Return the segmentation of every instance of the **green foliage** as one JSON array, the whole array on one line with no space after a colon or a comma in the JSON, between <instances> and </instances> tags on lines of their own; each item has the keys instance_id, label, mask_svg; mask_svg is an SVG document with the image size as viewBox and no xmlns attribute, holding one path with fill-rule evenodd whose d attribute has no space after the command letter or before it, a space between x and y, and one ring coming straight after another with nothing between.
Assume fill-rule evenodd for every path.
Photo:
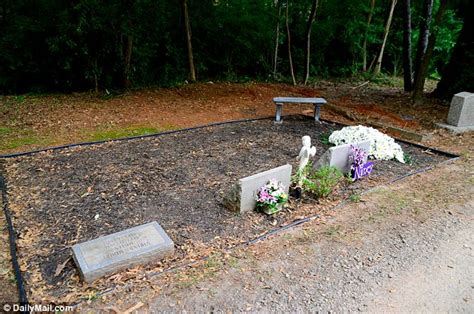
<instances>
[{"instance_id":1,"label":"green foliage","mask_svg":"<svg viewBox=\"0 0 474 314\"><path fill-rule=\"evenodd\" d=\"M49 1L7 0L0 7L0 92L5 93L106 89L111 90L122 88L126 78L131 82L131 87L155 85L169 86L183 83L187 78L188 70L186 42L180 1L169 0L111 1L88 0L66 1ZM199 79L243 81L266 80L272 77L276 26L278 19L278 10L274 0L220 0L206 1L188 0L195 65ZM366 27L370 1L341 0L337 1L320 1L312 31L310 74L317 77L358 75L361 71L364 38L367 38L367 60L369 64L379 49L389 6L389 1L376 2L371 24ZM440 27L429 75L437 76L448 61L462 23L454 2L447 11ZM297 77L304 72L305 30L312 0L289 1L289 23L292 36L292 51ZM384 57L383 71L398 75L401 71L402 23L401 10L396 10ZM288 79L287 37L284 25L284 15L280 14L280 24L277 77L284 81ZM421 2L412 2L413 30L413 47L416 47ZM125 53L128 38L132 38L132 53L129 73L125 75ZM287 2L281 0L283 13Z\"/></svg>"},{"instance_id":2,"label":"green foliage","mask_svg":"<svg viewBox=\"0 0 474 314\"><path fill-rule=\"evenodd\" d=\"M436 43L431 61L431 65L429 71L429 75L435 78L439 78L439 74L443 68L448 62L460 31L462 27L462 21L456 15L454 10L447 10L444 15L442 23L438 30L437 38Z\"/></svg>"},{"instance_id":3,"label":"green foliage","mask_svg":"<svg viewBox=\"0 0 474 314\"><path fill-rule=\"evenodd\" d=\"M83 300L90 301L95 301L99 299L99 294L98 292L93 290L93 291L88 292L88 294L82 297Z\"/></svg>"},{"instance_id":4,"label":"green foliage","mask_svg":"<svg viewBox=\"0 0 474 314\"><path fill-rule=\"evenodd\" d=\"M349 198L351 202L353 202L357 203L361 201L361 195L356 193L355 194L351 194Z\"/></svg>"},{"instance_id":5,"label":"green foliage","mask_svg":"<svg viewBox=\"0 0 474 314\"><path fill-rule=\"evenodd\" d=\"M348 185L353 183L355 182L352 177L351 174L352 173L347 173L344 175L344 179L345 181Z\"/></svg>"},{"instance_id":6,"label":"green foliage","mask_svg":"<svg viewBox=\"0 0 474 314\"><path fill-rule=\"evenodd\" d=\"M413 163L413 159L411 155L405 152L403 156L404 162L409 165L411 165Z\"/></svg>"},{"instance_id":7,"label":"green foliage","mask_svg":"<svg viewBox=\"0 0 474 314\"><path fill-rule=\"evenodd\" d=\"M308 176L312 169L312 163L310 160L305 167L301 170L298 169L295 174L291 177L291 180L292 184L298 186L300 181L304 178Z\"/></svg>"},{"instance_id":8,"label":"green foliage","mask_svg":"<svg viewBox=\"0 0 474 314\"><path fill-rule=\"evenodd\" d=\"M333 144L329 142L329 138L331 134L330 132L325 132L327 133L322 133L320 136L320 140L322 144L327 145L333 145Z\"/></svg>"},{"instance_id":9,"label":"green foliage","mask_svg":"<svg viewBox=\"0 0 474 314\"><path fill-rule=\"evenodd\" d=\"M309 174L307 177L303 178L302 185L303 190L307 191L311 193L318 198L327 197L333 190L343 177L343 175L337 168L330 166L323 166L317 170L313 173Z\"/></svg>"}]
</instances>

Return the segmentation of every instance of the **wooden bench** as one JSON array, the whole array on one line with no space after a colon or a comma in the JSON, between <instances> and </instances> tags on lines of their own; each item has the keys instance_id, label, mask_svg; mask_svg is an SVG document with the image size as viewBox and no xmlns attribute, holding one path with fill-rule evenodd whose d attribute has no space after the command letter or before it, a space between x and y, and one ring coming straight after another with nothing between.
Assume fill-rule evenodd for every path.
<instances>
[{"instance_id":1,"label":"wooden bench","mask_svg":"<svg viewBox=\"0 0 474 314\"><path fill-rule=\"evenodd\" d=\"M314 104L314 117L315 121L320 122L320 109L321 105L328 103L324 98L314 98L292 97L276 97L272 99L276 106L276 117L275 122L280 123L282 122L281 118L282 108L284 103L289 103L310 104Z\"/></svg>"}]
</instances>

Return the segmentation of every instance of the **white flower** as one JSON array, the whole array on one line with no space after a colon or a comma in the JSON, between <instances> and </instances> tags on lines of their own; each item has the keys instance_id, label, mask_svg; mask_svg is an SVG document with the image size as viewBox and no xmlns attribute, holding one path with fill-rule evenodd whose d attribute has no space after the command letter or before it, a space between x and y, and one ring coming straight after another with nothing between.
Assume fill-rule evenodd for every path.
<instances>
[{"instance_id":1,"label":"white flower","mask_svg":"<svg viewBox=\"0 0 474 314\"><path fill-rule=\"evenodd\" d=\"M371 145L368 154L376 159L385 160L395 159L404 164L404 154L402 148L390 137L373 128L359 125L357 126L348 126L338 131L334 131L329 138L329 142L336 145L340 145L354 143L369 140L371 141Z\"/></svg>"}]
</instances>

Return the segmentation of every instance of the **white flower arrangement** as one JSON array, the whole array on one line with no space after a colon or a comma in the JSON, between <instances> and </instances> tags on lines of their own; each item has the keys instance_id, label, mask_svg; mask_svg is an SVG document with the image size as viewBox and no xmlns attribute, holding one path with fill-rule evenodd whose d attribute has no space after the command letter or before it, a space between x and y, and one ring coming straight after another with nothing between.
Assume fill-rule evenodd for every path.
<instances>
[{"instance_id":1,"label":"white flower arrangement","mask_svg":"<svg viewBox=\"0 0 474 314\"><path fill-rule=\"evenodd\" d=\"M394 159L405 164L403 151L399 144L397 144L393 138L373 128L359 125L357 126L351 126L345 127L338 131L334 131L329 137L329 142L336 145L350 144L370 140L371 144L368 155L375 159L386 160Z\"/></svg>"}]
</instances>

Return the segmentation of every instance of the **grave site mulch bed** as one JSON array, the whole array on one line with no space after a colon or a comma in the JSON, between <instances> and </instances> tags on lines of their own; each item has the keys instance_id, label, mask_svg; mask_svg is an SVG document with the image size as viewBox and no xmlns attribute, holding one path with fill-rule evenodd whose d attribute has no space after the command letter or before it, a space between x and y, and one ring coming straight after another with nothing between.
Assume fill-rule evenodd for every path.
<instances>
[{"instance_id":1,"label":"grave site mulch bed","mask_svg":"<svg viewBox=\"0 0 474 314\"><path fill-rule=\"evenodd\" d=\"M112 286L144 280L147 276L175 266L248 241L273 229L332 207L342 199L407 174L448 159L448 157L410 145L402 144L404 151L410 154L413 161L410 166L393 161L375 161L375 167L370 177L352 184L345 182L327 199L319 201L310 199L299 201L291 200L288 208L271 218L256 212L240 215L229 211L222 206L223 198L237 179L289 163L297 167L296 155L300 152L302 135L310 135L317 150L315 161L329 147L320 141L321 135L342 127L327 123L317 124L308 116L285 117L283 124L275 124L271 119L212 126L159 136L51 151L3 160L4 175L8 183L9 207L13 216L13 224L18 236L17 242L20 266L23 273L30 301L73 302L88 295L92 291L102 291ZM81 283L79 273L71 257L71 245L156 220L164 229L176 244L176 253L173 258L148 266L135 268L89 284Z\"/></svg>"}]
</instances>

